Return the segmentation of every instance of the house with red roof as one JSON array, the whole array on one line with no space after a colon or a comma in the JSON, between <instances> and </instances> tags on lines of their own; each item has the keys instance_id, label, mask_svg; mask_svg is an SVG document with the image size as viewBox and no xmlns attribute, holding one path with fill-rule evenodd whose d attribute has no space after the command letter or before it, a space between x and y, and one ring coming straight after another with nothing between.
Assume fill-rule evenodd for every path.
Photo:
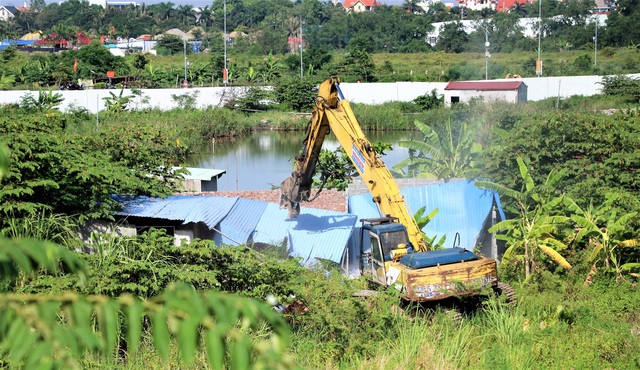
<instances>
[{"instance_id":1,"label":"house with red roof","mask_svg":"<svg viewBox=\"0 0 640 370\"><path fill-rule=\"evenodd\" d=\"M474 99L479 99L486 102L499 101L514 103L527 102L527 85L520 80L515 80L511 81L453 81L448 83L444 90L444 98L446 107L458 103L467 103Z\"/></svg>"},{"instance_id":2,"label":"house with red roof","mask_svg":"<svg viewBox=\"0 0 640 370\"><path fill-rule=\"evenodd\" d=\"M54 32L47 37L36 41L36 45L46 45L53 46L59 48L71 48L75 46L82 46L87 45L93 41L93 39L87 36L82 32L77 32L71 40L67 40L59 36Z\"/></svg>"},{"instance_id":3,"label":"house with red roof","mask_svg":"<svg viewBox=\"0 0 640 370\"><path fill-rule=\"evenodd\" d=\"M497 12L510 12L517 2L518 3L522 5L524 4L534 2L531 0L497 0L496 6L495 8Z\"/></svg>"},{"instance_id":4,"label":"house with red roof","mask_svg":"<svg viewBox=\"0 0 640 370\"><path fill-rule=\"evenodd\" d=\"M353 11L354 12L358 12L373 11L377 6L381 6L381 3L375 0L344 0L344 7L347 12Z\"/></svg>"}]
</instances>

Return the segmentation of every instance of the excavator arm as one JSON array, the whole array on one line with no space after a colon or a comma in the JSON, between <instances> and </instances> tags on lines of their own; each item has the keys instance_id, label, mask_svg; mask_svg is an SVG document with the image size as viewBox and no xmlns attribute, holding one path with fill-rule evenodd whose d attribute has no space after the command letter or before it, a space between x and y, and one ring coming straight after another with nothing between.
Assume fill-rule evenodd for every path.
<instances>
[{"instance_id":1,"label":"excavator arm","mask_svg":"<svg viewBox=\"0 0 640 370\"><path fill-rule=\"evenodd\" d=\"M395 180L386 166L364 134L350 107L350 103L344 99L339 87L339 80L336 76L324 81L320 86L316 103L303 145L302 153L296 157L295 169L290 177L281 183L281 200L280 207L289 209L289 218L299 215L299 203L311 200L311 188L322 144L328 132L332 131L346 152L364 181L383 215L393 216L407 228L409 241L416 252L429 250L415 221L409 212L401 192Z\"/></svg>"}]
</instances>

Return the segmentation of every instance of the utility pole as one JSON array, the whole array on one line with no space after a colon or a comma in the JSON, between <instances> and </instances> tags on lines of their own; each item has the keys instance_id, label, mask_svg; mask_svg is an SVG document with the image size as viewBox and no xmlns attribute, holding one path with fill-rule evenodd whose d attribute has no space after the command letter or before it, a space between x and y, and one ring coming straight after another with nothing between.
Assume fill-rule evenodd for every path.
<instances>
[{"instance_id":1,"label":"utility pole","mask_svg":"<svg viewBox=\"0 0 640 370\"><path fill-rule=\"evenodd\" d=\"M488 61L491 55L490 54L488 49L490 45L490 44L488 40L488 31L484 26L480 25L485 34L485 80L488 80Z\"/></svg>"},{"instance_id":2,"label":"utility pole","mask_svg":"<svg viewBox=\"0 0 640 370\"><path fill-rule=\"evenodd\" d=\"M599 14L596 14L595 17L595 28L594 47L594 66L597 66L597 54L598 30Z\"/></svg>"},{"instance_id":3,"label":"utility pole","mask_svg":"<svg viewBox=\"0 0 640 370\"><path fill-rule=\"evenodd\" d=\"M184 81L183 83L184 87L187 87L187 68L188 62L186 50L186 38L183 38L183 44L184 62Z\"/></svg>"},{"instance_id":4,"label":"utility pole","mask_svg":"<svg viewBox=\"0 0 640 370\"><path fill-rule=\"evenodd\" d=\"M542 71L541 50L541 36L542 10L541 3L542 5L542 0L538 0L539 6L539 21L538 48L538 57L536 65L536 73L538 77L542 77Z\"/></svg>"},{"instance_id":5,"label":"utility pole","mask_svg":"<svg viewBox=\"0 0 640 370\"><path fill-rule=\"evenodd\" d=\"M228 42L227 38L226 17L226 0L224 0L223 4L224 22L223 26L224 30L223 29L224 47L224 63L223 78L223 82L224 86L226 86L228 82L227 60L227 42Z\"/></svg>"},{"instance_id":6,"label":"utility pole","mask_svg":"<svg viewBox=\"0 0 640 370\"><path fill-rule=\"evenodd\" d=\"M299 47L300 51L300 74L301 80L303 77L303 52L302 25L302 19L300 16L300 33L299 31L300 39Z\"/></svg>"}]
</instances>

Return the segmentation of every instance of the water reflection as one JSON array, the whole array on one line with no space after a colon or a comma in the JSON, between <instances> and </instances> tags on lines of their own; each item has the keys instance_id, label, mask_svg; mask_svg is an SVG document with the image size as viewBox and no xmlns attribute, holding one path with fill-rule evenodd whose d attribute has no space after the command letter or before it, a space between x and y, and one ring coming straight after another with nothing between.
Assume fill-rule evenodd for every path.
<instances>
[{"instance_id":1,"label":"water reflection","mask_svg":"<svg viewBox=\"0 0 640 370\"><path fill-rule=\"evenodd\" d=\"M197 151L187 162L187 166L193 167L221 169L228 171L218 181L218 191L247 190L267 190L277 186L291 174L293 163L292 159L301 149L304 132L289 132L259 131L246 136L224 141L219 140ZM408 157L408 150L397 145L397 141L418 137L418 133L406 132L379 132L366 134L370 142L381 141L392 143L393 149L384 155L383 159L389 167ZM339 147L339 141L331 134L325 140L323 148L332 150Z\"/></svg>"}]
</instances>

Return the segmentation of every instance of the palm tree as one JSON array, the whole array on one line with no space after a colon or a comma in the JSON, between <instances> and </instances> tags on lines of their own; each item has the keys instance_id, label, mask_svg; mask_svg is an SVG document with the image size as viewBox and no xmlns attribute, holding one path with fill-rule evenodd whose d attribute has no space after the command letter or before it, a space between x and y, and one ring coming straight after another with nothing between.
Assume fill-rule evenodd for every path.
<instances>
[{"instance_id":1,"label":"palm tree","mask_svg":"<svg viewBox=\"0 0 640 370\"><path fill-rule=\"evenodd\" d=\"M448 179L465 177L465 173L472 165L472 161L482 148L480 144L474 141L479 127L479 121L469 125L463 123L456 134L452 131L450 119L444 126L444 132L440 133L429 126L417 120L413 123L425 136L425 141L399 141L398 146L410 149L411 157L398 163L393 168L398 172L408 166L408 175L423 178L429 178Z\"/></svg>"},{"instance_id":2,"label":"palm tree","mask_svg":"<svg viewBox=\"0 0 640 370\"><path fill-rule=\"evenodd\" d=\"M181 17L181 20L184 25L191 25L195 24L195 14L193 11L193 7L190 5L181 5L177 7L176 11L177 15Z\"/></svg>"},{"instance_id":3,"label":"palm tree","mask_svg":"<svg viewBox=\"0 0 640 370\"><path fill-rule=\"evenodd\" d=\"M410 13L423 13L424 11L423 7L418 6L419 0L405 0L403 6L406 11Z\"/></svg>"},{"instance_id":4,"label":"palm tree","mask_svg":"<svg viewBox=\"0 0 640 370\"><path fill-rule=\"evenodd\" d=\"M516 1L509 11L512 13L518 14L521 17L527 17L528 15L528 11L525 3L522 3L518 1Z\"/></svg>"}]
</instances>

